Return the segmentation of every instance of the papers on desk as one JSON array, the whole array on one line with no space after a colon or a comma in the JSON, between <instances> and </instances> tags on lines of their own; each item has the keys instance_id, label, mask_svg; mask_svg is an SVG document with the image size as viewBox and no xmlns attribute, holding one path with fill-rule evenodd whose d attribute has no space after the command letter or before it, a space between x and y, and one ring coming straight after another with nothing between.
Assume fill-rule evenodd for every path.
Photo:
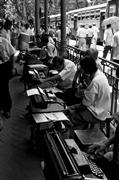
<instances>
[{"instance_id":1,"label":"papers on desk","mask_svg":"<svg viewBox=\"0 0 119 180\"><path fill-rule=\"evenodd\" d=\"M39 95L39 92L37 88L32 88L34 89L30 89L26 91L28 96L37 95Z\"/></svg>"},{"instance_id":2,"label":"papers on desk","mask_svg":"<svg viewBox=\"0 0 119 180\"><path fill-rule=\"evenodd\" d=\"M48 92L56 93L59 92L64 92L56 87L52 87L50 88L49 88L44 89Z\"/></svg>"},{"instance_id":3,"label":"papers on desk","mask_svg":"<svg viewBox=\"0 0 119 180\"><path fill-rule=\"evenodd\" d=\"M63 112L54 112L52 113L38 113L32 114L33 117L36 123L44 123L52 121L54 122L57 121L68 121L66 120L70 121L69 120L65 115Z\"/></svg>"},{"instance_id":4,"label":"papers on desk","mask_svg":"<svg viewBox=\"0 0 119 180\"><path fill-rule=\"evenodd\" d=\"M28 67L33 68L39 68L44 69L42 68L47 68L47 66L43 64L31 64L33 65L28 65Z\"/></svg>"},{"instance_id":5,"label":"papers on desk","mask_svg":"<svg viewBox=\"0 0 119 180\"><path fill-rule=\"evenodd\" d=\"M37 90L37 88L34 88L27 90L27 95L30 96L35 95L39 95L40 93L45 95L44 90L43 92L43 88L42 90L39 86Z\"/></svg>"}]
</instances>

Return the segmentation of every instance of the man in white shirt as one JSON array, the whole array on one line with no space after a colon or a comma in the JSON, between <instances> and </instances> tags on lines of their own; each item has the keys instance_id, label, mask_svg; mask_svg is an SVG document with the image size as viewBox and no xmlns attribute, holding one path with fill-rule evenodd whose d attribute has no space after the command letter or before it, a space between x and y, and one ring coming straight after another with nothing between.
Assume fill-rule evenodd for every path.
<instances>
[{"instance_id":1,"label":"man in white shirt","mask_svg":"<svg viewBox=\"0 0 119 180\"><path fill-rule=\"evenodd\" d=\"M56 57L53 58L53 68L58 71L58 74L55 75L51 77L44 79L40 79L41 84L42 83L40 87L44 88L43 87L45 86L46 88L45 83L49 82L53 82L51 84L53 87L53 83L58 85L57 86L57 87L64 91L67 89L72 87L72 83L76 72L76 65L71 61L67 59L65 59L61 57L56 56Z\"/></svg>"},{"instance_id":2,"label":"man in white shirt","mask_svg":"<svg viewBox=\"0 0 119 180\"><path fill-rule=\"evenodd\" d=\"M91 25L89 25L89 27L86 31L87 34L86 41L87 48L90 48L92 40L94 33Z\"/></svg>"},{"instance_id":3,"label":"man in white shirt","mask_svg":"<svg viewBox=\"0 0 119 180\"><path fill-rule=\"evenodd\" d=\"M110 105L110 90L107 78L106 77L103 72L100 71L97 67L96 62L94 58L91 58L93 57L89 55L85 57L80 61L80 64L82 71L87 78L85 78L86 84L87 82L87 87L84 91L84 96L82 102L79 102L79 104L74 105L69 108L70 115L70 119L74 126L77 126L83 129L87 128L89 123L97 123L101 121L104 121L108 114Z\"/></svg>"},{"instance_id":4,"label":"man in white shirt","mask_svg":"<svg viewBox=\"0 0 119 180\"><path fill-rule=\"evenodd\" d=\"M104 45L103 58L106 58L109 51L111 52L112 46L113 32L112 31L111 24L108 24L104 33L104 43L103 41Z\"/></svg>"},{"instance_id":5,"label":"man in white shirt","mask_svg":"<svg viewBox=\"0 0 119 180\"><path fill-rule=\"evenodd\" d=\"M113 37L112 44L112 51L111 58L114 62L119 63L119 31L118 31L116 32L115 32Z\"/></svg>"},{"instance_id":6,"label":"man in white shirt","mask_svg":"<svg viewBox=\"0 0 119 180\"><path fill-rule=\"evenodd\" d=\"M81 27L79 27L77 31L77 36L76 34L78 43L78 48L83 51L86 51L86 30L84 25L81 25Z\"/></svg>"},{"instance_id":7,"label":"man in white shirt","mask_svg":"<svg viewBox=\"0 0 119 180\"><path fill-rule=\"evenodd\" d=\"M95 22L92 27L93 31L93 39L92 40L93 44L93 48L97 49L96 48L97 42L99 30L98 27L97 28Z\"/></svg>"}]
</instances>

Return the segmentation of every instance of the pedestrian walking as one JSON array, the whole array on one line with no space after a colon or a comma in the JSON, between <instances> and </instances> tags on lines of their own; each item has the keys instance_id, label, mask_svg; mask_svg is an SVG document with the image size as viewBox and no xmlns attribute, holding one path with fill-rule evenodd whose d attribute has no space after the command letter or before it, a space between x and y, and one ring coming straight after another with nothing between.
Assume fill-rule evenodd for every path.
<instances>
[{"instance_id":1,"label":"pedestrian walking","mask_svg":"<svg viewBox=\"0 0 119 180\"><path fill-rule=\"evenodd\" d=\"M93 47L91 47L96 49L97 42L99 30L95 23L94 23L92 27L93 31L93 35L92 44Z\"/></svg>"},{"instance_id":2,"label":"pedestrian walking","mask_svg":"<svg viewBox=\"0 0 119 180\"><path fill-rule=\"evenodd\" d=\"M117 63L119 63L119 29L118 31L114 33L112 41L112 49L111 56L111 60Z\"/></svg>"},{"instance_id":3,"label":"pedestrian walking","mask_svg":"<svg viewBox=\"0 0 119 180\"><path fill-rule=\"evenodd\" d=\"M90 48L92 41L92 39L94 35L94 33L91 25L89 25L89 27L86 31L87 36L86 37L86 42L87 48Z\"/></svg>"},{"instance_id":4,"label":"pedestrian walking","mask_svg":"<svg viewBox=\"0 0 119 180\"><path fill-rule=\"evenodd\" d=\"M103 58L106 58L109 51L111 52L112 48L112 46L113 32L111 26L111 24L108 24L106 27L106 29L104 33L104 39L103 43L104 45Z\"/></svg>"},{"instance_id":5,"label":"pedestrian walking","mask_svg":"<svg viewBox=\"0 0 119 180\"><path fill-rule=\"evenodd\" d=\"M80 25L82 26L78 28L77 33L77 42L78 40L77 44L78 42L78 48L83 51L86 51L86 30L84 25Z\"/></svg>"}]
</instances>

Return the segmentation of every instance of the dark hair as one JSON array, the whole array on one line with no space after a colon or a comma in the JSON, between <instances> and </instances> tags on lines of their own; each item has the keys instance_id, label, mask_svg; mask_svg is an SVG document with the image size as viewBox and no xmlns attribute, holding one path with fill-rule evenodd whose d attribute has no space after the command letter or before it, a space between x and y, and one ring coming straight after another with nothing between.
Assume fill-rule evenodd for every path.
<instances>
[{"instance_id":1,"label":"dark hair","mask_svg":"<svg viewBox=\"0 0 119 180\"><path fill-rule=\"evenodd\" d=\"M24 25L25 29L28 29L29 28L29 24L27 23Z\"/></svg>"},{"instance_id":2,"label":"dark hair","mask_svg":"<svg viewBox=\"0 0 119 180\"><path fill-rule=\"evenodd\" d=\"M89 48L86 52L85 54L88 55L92 56L93 59L94 57L95 61L98 57L98 50L97 49Z\"/></svg>"},{"instance_id":3,"label":"dark hair","mask_svg":"<svg viewBox=\"0 0 119 180\"><path fill-rule=\"evenodd\" d=\"M107 24L107 28L110 28L111 26L111 24Z\"/></svg>"},{"instance_id":4,"label":"dark hair","mask_svg":"<svg viewBox=\"0 0 119 180\"><path fill-rule=\"evenodd\" d=\"M53 59L53 67L57 69L58 68L63 66L64 64L64 58L60 56L55 56Z\"/></svg>"},{"instance_id":5,"label":"dark hair","mask_svg":"<svg viewBox=\"0 0 119 180\"><path fill-rule=\"evenodd\" d=\"M41 41L43 44L47 44L49 41L49 35L44 33L44 35L43 33L41 37Z\"/></svg>"},{"instance_id":6,"label":"dark hair","mask_svg":"<svg viewBox=\"0 0 119 180\"><path fill-rule=\"evenodd\" d=\"M11 28L12 24L12 22L8 19L7 18L4 24L4 29L9 30Z\"/></svg>"},{"instance_id":7,"label":"dark hair","mask_svg":"<svg viewBox=\"0 0 119 180\"><path fill-rule=\"evenodd\" d=\"M80 65L87 75L88 74L92 74L96 72L97 70L97 65L95 59L91 57L93 56L90 55L89 55L85 56L85 57L81 59L80 64Z\"/></svg>"}]
</instances>

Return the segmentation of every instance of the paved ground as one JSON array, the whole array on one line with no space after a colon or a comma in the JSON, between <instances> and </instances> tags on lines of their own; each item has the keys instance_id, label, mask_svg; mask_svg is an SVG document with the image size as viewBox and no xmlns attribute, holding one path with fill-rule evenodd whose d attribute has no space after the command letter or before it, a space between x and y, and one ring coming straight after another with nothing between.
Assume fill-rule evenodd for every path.
<instances>
[{"instance_id":1,"label":"paved ground","mask_svg":"<svg viewBox=\"0 0 119 180\"><path fill-rule=\"evenodd\" d=\"M102 57L103 55L103 51L104 47L102 46L97 45L97 48L99 52L99 57ZM76 41L75 40L71 40L70 38L69 43L69 45L74 46L76 45ZM109 52L106 59L109 60L110 60L110 54Z\"/></svg>"},{"instance_id":2,"label":"paved ground","mask_svg":"<svg viewBox=\"0 0 119 180\"><path fill-rule=\"evenodd\" d=\"M5 120L4 127L2 131L0 133L0 180L43 180L45 179L41 168L41 160L39 156L34 153L29 151L28 146L28 142L30 135L29 121L30 120L25 117L26 111L25 109L28 103L28 100L26 94L25 94L22 82L20 82L18 77L13 79L10 82L10 92L12 100L11 118Z\"/></svg>"}]
</instances>

